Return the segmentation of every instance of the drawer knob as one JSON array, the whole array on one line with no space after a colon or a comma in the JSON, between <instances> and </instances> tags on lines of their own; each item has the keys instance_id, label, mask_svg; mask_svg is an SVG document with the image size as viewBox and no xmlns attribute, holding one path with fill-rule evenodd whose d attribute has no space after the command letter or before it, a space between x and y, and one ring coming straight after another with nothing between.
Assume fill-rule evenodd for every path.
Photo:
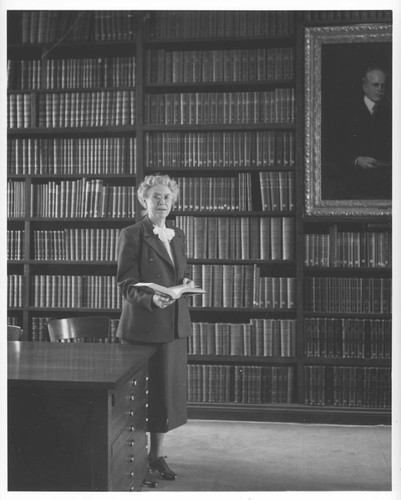
<instances>
[{"instance_id":1,"label":"drawer knob","mask_svg":"<svg viewBox=\"0 0 401 500\"><path fill-rule=\"evenodd\" d=\"M129 473L129 477L134 478L135 476L135 475L134 471L130 471Z\"/></svg>"},{"instance_id":2,"label":"drawer knob","mask_svg":"<svg viewBox=\"0 0 401 500\"><path fill-rule=\"evenodd\" d=\"M134 410L130 410L128 413L129 416L132 417L135 415L135 411Z\"/></svg>"},{"instance_id":3,"label":"drawer knob","mask_svg":"<svg viewBox=\"0 0 401 500\"><path fill-rule=\"evenodd\" d=\"M131 425L128 427L128 431L130 432L134 432L135 430L135 426Z\"/></svg>"},{"instance_id":4,"label":"drawer knob","mask_svg":"<svg viewBox=\"0 0 401 500\"><path fill-rule=\"evenodd\" d=\"M132 447L134 446L135 442L134 440L127 440L127 446Z\"/></svg>"},{"instance_id":5,"label":"drawer knob","mask_svg":"<svg viewBox=\"0 0 401 500\"><path fill-rule=\"evenodd\" d=\"M136 386L137 386L137 379L133 379L130 381L131 385Z\"/></svg>"},{"instance_id":6,"label":"drawer knob","mask_svg":"<svg viewBox=\"0 0 401 500\"><path fill-rule=\"evenodd\" d=\"M135 396L132 394L128 396L128 400L130 401L134 401L135 400Z\"/></svg>"},{"instance_id":7,"label":"drawer knob","mask_svg":"<svg viewBox=\"0 0 401 500\"><path fill-rule=\"evenodd\" d=\"M134 461L134 455L128 455L127 458L127 462L129 463L133 463Z\"/></svg>"},{"instance_id":8,"label":"drawer knob","mask_svg":"<svg viewBox=\"0 0 401 500\"><path fill-rule=\"evenodd\" d=\"M129 490L133 492L134 490L135 492L135 488L134 485L131 485L129 489Z\"/></svg>"}]
</instances>

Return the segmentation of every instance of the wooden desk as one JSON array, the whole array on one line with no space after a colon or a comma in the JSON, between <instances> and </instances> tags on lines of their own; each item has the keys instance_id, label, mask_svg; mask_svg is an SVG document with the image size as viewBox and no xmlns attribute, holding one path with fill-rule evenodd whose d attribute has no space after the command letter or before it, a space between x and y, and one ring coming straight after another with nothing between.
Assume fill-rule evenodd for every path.
<instances>
[{"instance_id":1,"label":"wooden desk","mask_svg":"<svg viewBox=\"0 0 401 500\"><path fill-rule=\"evenodd\" d=\"M8 490L20 491L139 491L145 473L147 453L146 440L146 381L147 361L153 352L152 348L113 344L83 344L59 343L8 342Z\"/></svg>"}]
</instances>

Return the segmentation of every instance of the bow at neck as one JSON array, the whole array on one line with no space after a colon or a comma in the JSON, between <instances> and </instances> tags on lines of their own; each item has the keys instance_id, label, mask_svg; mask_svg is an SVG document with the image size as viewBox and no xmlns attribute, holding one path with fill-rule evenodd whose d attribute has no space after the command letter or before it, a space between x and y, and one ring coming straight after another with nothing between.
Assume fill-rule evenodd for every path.
<instances>
[{"instance_id":1,"label":"bow at neck","mask_svg":"<svg viewBox=\"0 0 401 500\"><path fill-rule=\"evenodd\" d=\"M154 226L153 231L154 234L158 236L161 241L166 243L172 240L175 235L175 231L173 229L165 227Z\"/></svg>"}]
</instances>

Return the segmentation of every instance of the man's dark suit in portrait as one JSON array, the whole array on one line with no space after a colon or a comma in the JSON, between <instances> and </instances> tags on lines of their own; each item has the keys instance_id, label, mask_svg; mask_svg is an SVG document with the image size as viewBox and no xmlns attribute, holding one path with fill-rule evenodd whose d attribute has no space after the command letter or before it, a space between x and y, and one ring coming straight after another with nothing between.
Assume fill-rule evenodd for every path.
<instances>
[{"instance_id":1,"label":"man's dark suit in portrait","mask_svg":"<svg viewBox=\"0 0 401 500\"><path fill-rule=\"evenodd\" d=\"M391 109L385 99L386 95L386 73L381 68L371 66L367 69L363 77L362 84L363 94L359 101L344 108L339 105L339 113L334 125L336 132L331 135L330 156L334 159L332 174L337 177L333 186L337 183L336 189L339 194L334 198L351 199L391 199L391 193L392 177L391 173L392 155L392 116Z\"/></svg>"}]
</instances>

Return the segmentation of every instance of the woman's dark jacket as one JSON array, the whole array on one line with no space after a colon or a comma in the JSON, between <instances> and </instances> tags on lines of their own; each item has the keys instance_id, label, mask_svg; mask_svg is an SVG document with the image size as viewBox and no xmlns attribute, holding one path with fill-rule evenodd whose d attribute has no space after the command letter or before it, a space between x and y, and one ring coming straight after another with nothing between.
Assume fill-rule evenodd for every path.
<instances>
[{"instance_id":1,"label":"woman's dark jacket","mask_svg":"<svg viewBox=\"0 0 401 500\"><path fill-rule=\"evenodd\" d=\"M188 277L184 233L178 228L168 225L175 230L175 235L170 243L175 262L174 266L163 243L153 232L153 224L146 215L141 221L122 230L119 236L117 248L117 282L122 295L122 312L117 331L117 337L140 342L161 343L170 342L179 337L185 337L191 334L191 323L186 296L176 300L174 304L163 309L158 308L153 302L151 293L136 288L131 285L140 282L153 282L168 287L183 283L184 277Z\"/></svg>"}]
</instances>

